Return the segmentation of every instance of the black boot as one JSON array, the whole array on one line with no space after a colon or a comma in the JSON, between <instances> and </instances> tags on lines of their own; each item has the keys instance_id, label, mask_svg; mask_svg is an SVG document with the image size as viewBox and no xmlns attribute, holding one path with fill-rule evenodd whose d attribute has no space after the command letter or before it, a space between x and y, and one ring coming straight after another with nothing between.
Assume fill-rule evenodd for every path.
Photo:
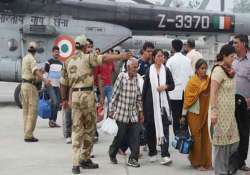
<instances>
[{"instance_id":1,"label":"black boot","mask_svg":"<svg viewBox=\"0 0 250 175\"><path fill-rule=\"evenodd\" d=\"M72 173L75 174L80 174L80 166L73 166L72 169Z\"/></svg>"},{"instance_id":2,"label":"black boot","mask_svg":"<svg viewBox=\"0 0 250 175\"><path fill-rule=\"evenodd\" d=\"M27 138L23 140L26 142L38 142L39 140L37 138L33 137L32 138L28 138L27 140Z\"/></svg>"},{"instance_id":3,"label":"black boot","mask_svg":"<svg viewBox=\"0 0 250 175\"><path fill-rule=\"evenodd\" d=\"M93 163L91 159L87 159L89 160L81 160L80 162L80 166L84 169L95 169L99 168L99 165L95 163Z\"/></svg>"}]
</instances>

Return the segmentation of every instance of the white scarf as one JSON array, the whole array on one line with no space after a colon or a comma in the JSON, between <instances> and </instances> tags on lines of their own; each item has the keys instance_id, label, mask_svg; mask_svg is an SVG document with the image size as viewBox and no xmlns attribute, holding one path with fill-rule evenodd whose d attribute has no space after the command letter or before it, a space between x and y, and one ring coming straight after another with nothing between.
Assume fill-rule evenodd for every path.
<instances>
[{"instance_id":1,"label":"white scarf","mask_svg":"<svg viewBox=\"0 0 250 175\"><path fill-rule=\"evenodd\" d=\"M158 81L157 72L155 66L155 64L154 64L150 66L150 70L149 74L151 87L152 91L153 104L154 114L154 118L156 134L157 144L159 145L163 144L165 140L165 136L164 136L162 120L161 113L161 107L165 107L167 114L170 117L171 114L169 109L169 105L167 97L166 91L162 91L160 94L161 101L161 105L160 107L159 93L157 89L158 85ZM164 66L162 64L160 70L159 75L159 79L160 85L166 85L166 71Z\"/></svg>"}]
</instances>

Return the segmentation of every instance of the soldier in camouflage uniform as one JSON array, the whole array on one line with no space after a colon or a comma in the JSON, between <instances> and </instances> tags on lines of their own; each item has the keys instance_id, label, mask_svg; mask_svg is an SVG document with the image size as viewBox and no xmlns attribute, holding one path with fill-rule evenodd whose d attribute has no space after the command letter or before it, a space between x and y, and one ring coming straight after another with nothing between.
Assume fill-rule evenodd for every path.
<instances>
[{"instance_id":1,"label":"soldier in camouflage uniform","mask_svg":"<svg viewBox=\"0 0 250 175\"><path fill-rule=\"evenodd\" d=\"M67 60L64 65L62 72L62 76L60 81L61 85L61 89L62 103L63 108L67 108L68 102L66 96L67 88L71 88L72 92L70 102L72 109L72 139L73 159L73 163L72 174L80 174L80 166L83 168L93 169L99 167L98 164L93 163L90 157L91 150L93 143L93 138L95 130L96 119L95 112L95 98L93 90L93 73L94 67L101 64L105 62L109 62L119 60L125 60L132 56L130 53L115 55L101 55L97 56L96 54L84 54L87 44L86 36L82 35L75 38L76 45L76 53ZM86 148L82 153L81 150L83 143L84 139L84 147ZM87 134L82 134L85 132Z\"/></svg>"},{"instance_id":2,"label":"soldier in camouflage uniform","mask_svg":"<svg viewBox=\"0 0 250 175\"><path fill-rule=\"evenodd\" d=\"M42 80L44 81L46 85L49 85L49 81L44 79L43 80L42 74L38 69L37 64L35 57L36 50L37 46L35 42L30 42L28 48L28 53L22 60L22 83L21 87L22 105L23 110L24 128L24 141L27 142L36 142L39 140L33 136L33 133L36 125L37 117L37 106L38 96L37 83L36 79Z\"/></svg>"}]
</instances>

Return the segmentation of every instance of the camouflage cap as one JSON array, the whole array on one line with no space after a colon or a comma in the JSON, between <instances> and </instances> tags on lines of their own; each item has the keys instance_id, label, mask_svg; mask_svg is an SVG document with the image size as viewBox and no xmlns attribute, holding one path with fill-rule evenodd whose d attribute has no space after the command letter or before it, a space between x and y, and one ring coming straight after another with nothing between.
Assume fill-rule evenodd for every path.
<instances>
[{"instance_id":1,"label":"camouflage cap","mask_svg":"<svg viewBox=\"0 0 250 175\"><path fill-rule=\"evenodd\" d=\"M87 43L87 39L85 35L83 34L78 36L75 38L75 43L78 43L82 46L86 44Z\"/></svg>"}]
</instances>

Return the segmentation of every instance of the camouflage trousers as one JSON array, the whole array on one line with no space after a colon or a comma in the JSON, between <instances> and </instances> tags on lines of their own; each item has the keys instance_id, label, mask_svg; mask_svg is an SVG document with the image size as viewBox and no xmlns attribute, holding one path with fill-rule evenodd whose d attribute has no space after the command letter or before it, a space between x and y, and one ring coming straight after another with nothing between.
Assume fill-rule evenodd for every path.
<instances>
[{"instance_id":1,"label":"camouflage trousers","mask_svg":"<svg viewBox=\"0 0 250 175\"><path fill-rule=\"evenodd\" d=\"M37 88L31 84L27 83L22 83L21 88L22 106L23 111L24 129L24 139L29 139L33 137L33 133L36 125L37 117L37 111L38 93Z\"/></svg>"},{"instance_id":2,"label":"camouflage trousers","mask_svg":"<svg viewBox=\"0 0 250 175\"><path fill-rule=\"evenodd\" d=\"M80 160L85 160L90 159L90 155L93 147L93 140L95 132L96 122L95 105L94 94L91 92L73 92L72 97L72 138L73 160L73 165L78 167Z\"/></svg>"}]
</instances>

